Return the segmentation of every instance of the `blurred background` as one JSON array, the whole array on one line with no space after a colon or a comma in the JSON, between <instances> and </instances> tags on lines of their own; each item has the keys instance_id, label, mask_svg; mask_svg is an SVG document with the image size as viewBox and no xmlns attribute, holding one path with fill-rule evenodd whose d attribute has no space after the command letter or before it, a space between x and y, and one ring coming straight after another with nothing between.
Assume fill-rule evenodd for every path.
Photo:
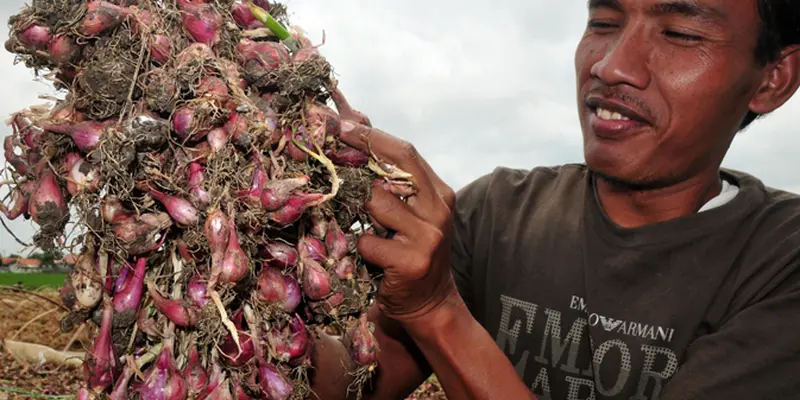
<instances>
[{"instance_id":1,"label":"blurred background","mask_svg":"<svg viewBox=\"0 0 800 400\"><path fill-rule=\"evenodd\" d=\"M575 46L582 33L586 18L585 1L507 0L495 3L444 0L391 2L360 0L327 1L287 0L292 21L305 30L314 43L326 42L319 50L334 64L341 86L354 106L366 113L377 127L414 143L438 173L456 189L500 165L523 168L582 161L581 136L576 110L573 58ZM796 98L773 115L757 123L736 139L725 166L756 174L768 184L796 192L800 191L800 179L792 171L796 170L797 119L800 114L800 98ZM54 93L47 82L39 82L24 65L14 65L14 57L4 50L0 50L0 114L4 120L13 112L45 101L38 97ZM25 5L23 0L0 1L3 41L7 36L6 20ZM0 229L0 254L7 255L23 249L4 229ZM18 220L8 225L24 241L29 241L32 231L29 221ZM0 136L5 136L10 128L2 124Z\"/></svg>"}]
</instances>

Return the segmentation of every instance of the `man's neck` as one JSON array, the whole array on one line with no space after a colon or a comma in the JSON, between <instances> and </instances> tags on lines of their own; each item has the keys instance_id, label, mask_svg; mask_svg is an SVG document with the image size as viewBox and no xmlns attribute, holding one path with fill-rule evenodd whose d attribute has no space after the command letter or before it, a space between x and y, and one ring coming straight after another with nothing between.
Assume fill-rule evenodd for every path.
<instances>
[{"instance_id":1,"label":"man's neck","mask_svg":"<svg viewBox=\"0 0 800 400\"><path fill-rule=\"evenodd\" d=\"M613 183L601 177L597 178L597 192L600 203L606 214L616 225L627 228L633 228L649 224L666 221L696 213L705 203L721 193L721 183L718 169L714 170L670 187L648 190L635 189Z\"/></svg>"}]
</instances>

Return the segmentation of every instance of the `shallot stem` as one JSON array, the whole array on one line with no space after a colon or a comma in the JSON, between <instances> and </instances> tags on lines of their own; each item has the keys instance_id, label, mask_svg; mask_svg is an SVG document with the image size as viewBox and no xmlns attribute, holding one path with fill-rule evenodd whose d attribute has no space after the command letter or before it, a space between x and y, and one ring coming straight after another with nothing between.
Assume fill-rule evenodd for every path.
<instances>
[{"instance_id":1,"label":"shallot stem","mask_svg":"<svg viewBox=\"0 0 800 400\"><path fill-rule=\"evenodd\" d=\"M237 346L240 355L242 353L242 349L236 326L233 323L229 318L226 311L224 306L218 293L215 288L209 288L209 296L217 307L220 314L222 323L226 326L231 333L233 339Z\"/></svg>"},{"instance_id":2,"label":"shallot stem","mask_svg":"<svg viewBox=\"0 0 800 400\"><path fill-rule=\"evenodd\" d=\"M300 48L298 41L276 20L265 10L257 5L253 4L251 0L246 0L247 5L255 18L261 22L280 39L283 44L293 53L299 52Z\"/></svg>"},{"instance_id":3,"label":"shallot stem","mask_svg":"<svg viewBox=\"0 0 800 400\"><path fill-rule=\"evenodd\" d=\"M318 200L309 203L309 206L318 206L334 198L338 193L341 182L341 180L338 176L335 166L332 161L325 156L319 146L315 144L317 148L318 153L311 150L298 140L296 136L296 133L293 129L292 142L299 148L324 165L330 174L331 184L332 182L331 192Z\"/></svg>"}]
</instances>

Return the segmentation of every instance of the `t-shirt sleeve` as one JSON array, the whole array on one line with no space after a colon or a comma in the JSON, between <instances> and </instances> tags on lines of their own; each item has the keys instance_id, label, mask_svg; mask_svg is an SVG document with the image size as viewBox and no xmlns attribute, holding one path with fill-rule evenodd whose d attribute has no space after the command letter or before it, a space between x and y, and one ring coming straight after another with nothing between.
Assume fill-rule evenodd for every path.
<instances>
[{"instance_id":1,"label":"t-shirt sleeve","mask_svg":"<svg viewBox=\"0 0 800 400\"><path fill-rule=\"evenodd\" d=\"M475 242L478 237L477 233L481 229L479 225L487 189L491 178L491 173L477 179L457 191L456 205L453 214L452 253L451 258L454 279L461 296L470 310L474 313L474 294L473 279Z\"/></svg>"},{"instance_id":2,"label":"t-shirt sleeve","mask_svg":"<svg viewBox=\"0 0 800 400\"><path fill-rule=\"evenodd\" d=\"M794 271L772 294L745 308L729 319L714 332L696 339L687 351L685 362L664 388L662 400L771 399L800 399L800 338L795 325L800 319L800 265L793 265Z\"/></svg>"}]
</instances>

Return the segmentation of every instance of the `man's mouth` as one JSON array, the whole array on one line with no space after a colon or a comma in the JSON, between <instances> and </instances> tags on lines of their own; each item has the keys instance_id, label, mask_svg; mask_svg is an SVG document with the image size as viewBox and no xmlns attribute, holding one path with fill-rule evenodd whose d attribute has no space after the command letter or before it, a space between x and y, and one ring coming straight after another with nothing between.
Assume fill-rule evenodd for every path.
<instances>
[{"instance_id":1,"label":"man's mouth","mask_svg":"<svg viewBox=\"0 0 800 400\"><path fill-rule=\"evenodd\" d=\"M624 116L618 112L609 110L604 108L595 108L594 112L597 117L603 120L613 120L628 121L631 119L625 116Z\"/></svg>"},{"instance_id":2,"label":"man's mouth","mask_svg":"<svg viewBox=\"0 0 800 400\"><path fill-rule=\"evenodd\" d=\"M596 117L605 121L631 121L643 124L651 125L652 123L645 116L646 114L627 104L595 94L590 94L586 99L586 104Z\"/></svg>"}]
</instances>

